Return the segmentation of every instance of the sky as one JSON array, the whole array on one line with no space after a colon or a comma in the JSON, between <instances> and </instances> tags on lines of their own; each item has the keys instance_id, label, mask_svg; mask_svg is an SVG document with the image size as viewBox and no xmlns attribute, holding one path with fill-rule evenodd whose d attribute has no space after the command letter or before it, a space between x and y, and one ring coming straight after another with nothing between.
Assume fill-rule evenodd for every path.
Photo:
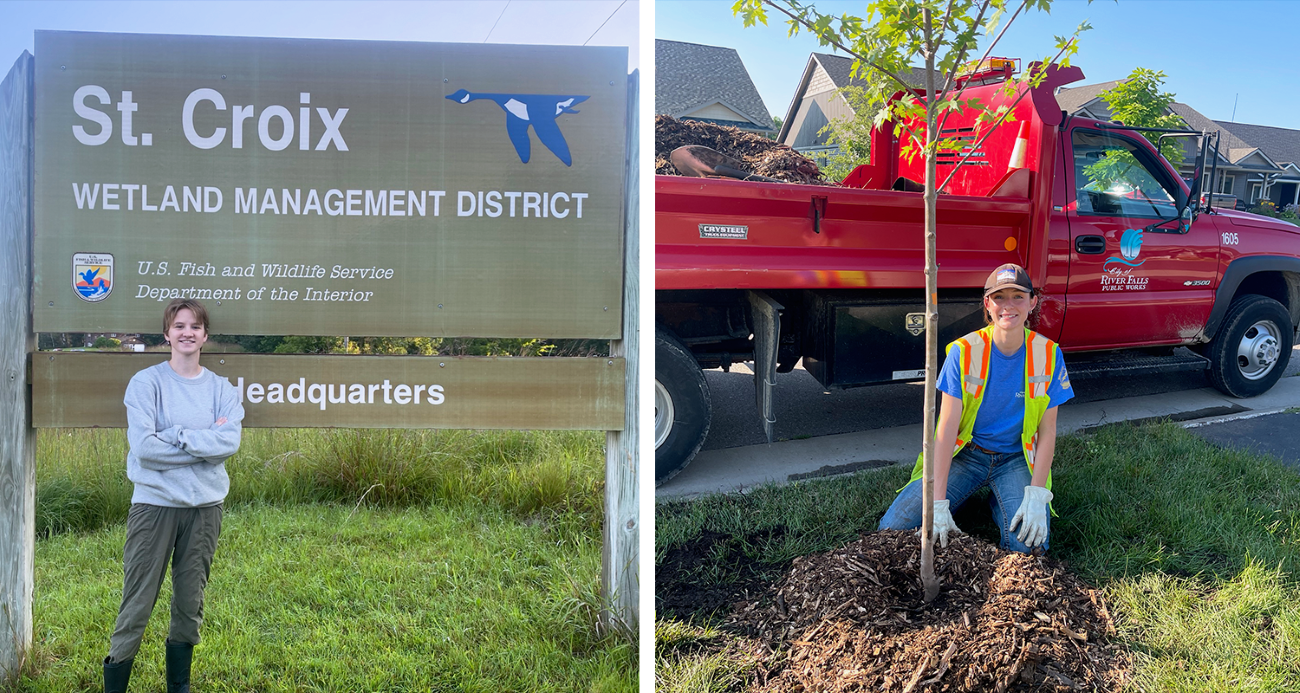
<instances>
[{"instance_id":1,"label":"sky","mask_svg":"<svg viewBox=\"0 0 1300 693\"><path fill-rule=\"evenodd\" d=\"M1300 0L1245 1L1101 0L1089 4L1080 0L1059 0L1053 3L1050 15L1033 11L1016 19L992 55L1023 58L1025 63L1054 53L1055 36L1069 36L1085 18L1094 27L1080 35L1080 50L1072 61L1087 77L1072 87L1124 78L1137 66L1165 72L1165 89L1210 119L1300 129L1300 64L1296 51ZM770 11L769 25L746 29L731 11L732 0L656 0L654 37L737 49L772 116L784 118L811 52L831 53L806 33L788 39L783 16ZM867 1L815 3L822 13L863 15Z\"/></svg>"},{"instance_id":2,"label":"sky","mask_svg":"<svg viewBox=\"0 0 1300 693\"><path fill-rule=\"evenodd\" d=\"M127 2L46 0L36 1L0 0L0 76L26 51L33 53L33 33L36 29L235 36L568 45L628 46L629 71L638 69L638 24L639 0L494 0L423 2L413 0L232 2L198 1L173 2L161 0Z\"/></svg>"}]
</instances>

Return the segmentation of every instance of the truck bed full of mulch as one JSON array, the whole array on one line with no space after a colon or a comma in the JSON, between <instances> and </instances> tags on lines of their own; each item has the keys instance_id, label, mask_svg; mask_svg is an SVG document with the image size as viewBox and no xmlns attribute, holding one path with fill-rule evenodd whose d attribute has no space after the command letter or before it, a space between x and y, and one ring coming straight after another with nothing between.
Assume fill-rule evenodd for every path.
<instances>
[{"instance_id":1,"label":"truck bed full of mulch","mask_svg":"<svg viewBox=\"0 0 1300 693\"><path fill-rule=\"evenodd\" d=\"M688 145L703 145L740 161L748 172L799 184L834 185L823 179L817 164L788 147L758 134L744 132L738 128L697 121L680 121L666 115L657 115L655 121L655 173L662 175L681 175L668 159L673 149Z\"/></svg>"},{"instance_id":2,"label":"truck bed full of mulch","mask_svg":"<svg viewBox=\"0 0 1300 693\"><path fill-rule=\"evenodd\" d=\"M1119 690L1129 679L1130 657L1122 647L1107 640L1115 628L1101 593L1087 586L1053 559L1003 551L982 539L959 534L945 550L936 546L936 570L943 584L940 594L930 605L921 604L920 546L914 532L880 531L829 552L799 557L773 585L734 606L727 625L748 639L762 662L750 689L758 691L899 691L1034 691Z\"/></svg>"}]
</instances>

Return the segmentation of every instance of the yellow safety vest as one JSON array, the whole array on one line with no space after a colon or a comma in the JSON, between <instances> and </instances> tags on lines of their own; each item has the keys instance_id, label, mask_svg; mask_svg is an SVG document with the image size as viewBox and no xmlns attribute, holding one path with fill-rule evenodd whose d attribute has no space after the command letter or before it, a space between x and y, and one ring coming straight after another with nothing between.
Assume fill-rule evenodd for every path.
<instances>
[{"instance_id":1,"label":"yellow safety vest","mask_svg":"<svg viewBox=\"0 0 1300 693\"><path fill-rule=\"evenodd\" d=\"M1048 387L1056 371L1056 343L1026 327L1025 332L1026 353L1025 368L1025 414L1022 432L1022 442L1031 476L1033 472L1038 427L1050 404ZM962 410L957 438L952 455L954 456L970 442L976 417L984 396L993 345L991 325L958 339L947 346L946 353L950 353L954 346L961 346L960 372L962 385ZM909 484L923 477L923 452L916 461ZM1046 488L1051 489L1051 475L1049 471Z\"/></svg>"}]
</instances>

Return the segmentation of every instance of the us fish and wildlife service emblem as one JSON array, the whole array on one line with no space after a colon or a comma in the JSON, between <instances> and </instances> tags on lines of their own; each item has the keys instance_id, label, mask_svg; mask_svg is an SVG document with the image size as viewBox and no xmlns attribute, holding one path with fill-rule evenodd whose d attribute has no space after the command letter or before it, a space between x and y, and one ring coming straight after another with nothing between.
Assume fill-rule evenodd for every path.
<instances>
[{"instance_id":1,"label":"us fish and wildlife service emblem","mask_svg":"<svg viewBox=\"0 0 1300 693\"><path fill-rule=\"evenodd\" d=\"M87 302L99 302L108 297L112 291L114 260L112 254L94 253L76 253L73 257L73 266L72 285L78 297Z\"/></svg>"}]
</instances>

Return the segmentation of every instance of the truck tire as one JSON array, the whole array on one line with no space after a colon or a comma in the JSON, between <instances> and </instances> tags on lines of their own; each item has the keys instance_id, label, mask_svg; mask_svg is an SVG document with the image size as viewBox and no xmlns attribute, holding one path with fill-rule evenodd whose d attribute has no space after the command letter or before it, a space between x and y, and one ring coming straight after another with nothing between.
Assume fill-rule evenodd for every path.
<instances>
[{"instance_id":1,"label":"truck tire","mask_svg":"<svg viewBox=\"0 0 1300 693\"><path fill-rule=\"evenodd\" d=\"M657 487L683 470L702 446L710 427L711 407L708 386L698 363L690 351L666 330L656 326L655 377L655 478Z\"/></svg>"},{"instance_id":2,"label":"truck tire","mask_svg":"<svg viewBox=\"0 0 1300 693\"><path fill-rule=\"evenodd\" d=\"M1260 295L1246 295L1233 301L1218 332L1210 344L1206 354L1210 361L1209 376L1213 385L1222 392L1233 397L1248 398L1264 393L1276 383L1287 367L1293 344L1293 329L1288 311L1276 300Z\"/></svg>"}]
</instances>

